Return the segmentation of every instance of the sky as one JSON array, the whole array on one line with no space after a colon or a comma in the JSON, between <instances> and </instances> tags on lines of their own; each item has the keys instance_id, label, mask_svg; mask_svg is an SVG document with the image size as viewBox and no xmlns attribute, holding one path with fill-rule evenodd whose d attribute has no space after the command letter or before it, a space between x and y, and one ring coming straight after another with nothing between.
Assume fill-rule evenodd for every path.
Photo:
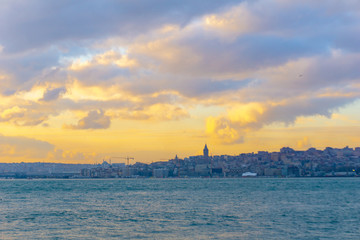
<instances>
[{"instance_id":1,"label":"sky","mask_svg":"<svg viewBox=\"0 0 360 240\"><path fill-rule=\"evenodd\" d=\"M311 147L322 149L328 146L338 148L360 146L360 6L359 0L330 0L324 1L302 0L267 0L235 1L153 0L149 1L131 0L48 0L0 0L0 162L39 162L94 163L113 158L111 162L126 162L121 157L134 157L136 162L164 161L177 155L182 158L201 154L206 142L211 155L236 154L263 151L276 151L285 146L304 151Z\"/></svg>"}]
</instances>

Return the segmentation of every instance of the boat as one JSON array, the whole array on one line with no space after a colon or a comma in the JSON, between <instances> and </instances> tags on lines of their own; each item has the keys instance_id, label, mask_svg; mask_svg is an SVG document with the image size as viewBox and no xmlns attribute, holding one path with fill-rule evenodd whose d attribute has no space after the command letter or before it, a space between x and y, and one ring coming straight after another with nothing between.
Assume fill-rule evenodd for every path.
<instances>
[{"instance_id":1,"label":"boat","mask_svg":"<svg viewBox=\"0 0 360 240\"><path fill-rule=\"evenodd\" d=\"M256 177L257 175L257 173L247 172L246 172L242 174L242 177Z\"/></svg>"}]
</instances>

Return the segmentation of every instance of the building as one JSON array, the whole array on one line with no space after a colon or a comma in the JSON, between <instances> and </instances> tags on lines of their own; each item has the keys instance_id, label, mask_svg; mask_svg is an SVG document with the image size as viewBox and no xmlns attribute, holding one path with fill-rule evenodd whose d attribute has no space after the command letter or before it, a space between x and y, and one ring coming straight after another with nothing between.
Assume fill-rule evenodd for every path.
<instances>
[{"instance_id":1,"label":"building","mask_svg":"<svg viewBox=\"0 0 360 240\"><path fill-rule=\"evenodd\" d=\"M209 151L207 147L207 144L205 144L205 146L203 150L203 154L204 158L208 158L209 156Z\"/></svg>"}]
</instances>

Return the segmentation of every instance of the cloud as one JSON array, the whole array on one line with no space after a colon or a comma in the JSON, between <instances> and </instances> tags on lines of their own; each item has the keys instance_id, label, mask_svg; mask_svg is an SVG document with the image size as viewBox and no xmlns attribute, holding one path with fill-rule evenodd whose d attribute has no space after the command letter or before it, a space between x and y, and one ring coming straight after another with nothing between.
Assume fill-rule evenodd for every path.
<instances>
[{"instance_id":1,"label":"cloud","mask_svg":"<svg viewBox=\"0 0 360 240\"><path fill-rule=\"evenodd\" d=\"M0 121L21 126L47 124L48 119L65 112L89 112L77 124L64 126L71 129L105 129L110 127L111 119L122 119L164 121L191 118L189 108L220 107L226 111L222 116L208 112L206 124L208 135L228 143L237 143L245 140L248 133L274 123L293 124L298 117L319 115L331 117L334 112L359 98L360 63L360 49L357 43L360 19L360 7L356 1L330 1L326 2L269 0L249 1L191 1L170 2L158 0L141 4L134 2L106 0L100 6L97 1L65 1L56 3L51 1L16 2L7 0L2 2L0 9L0 42L3 49L0 55L0 84L1 90ZM26 9L21 17L13 13Z\"/></svg>"},{"instance_id":2,"label":"cloud","mask_svg":"<svg viewBox=\"0 0 360 240\"><path fill-rule=\"evenodd\" d=\"M301 116L311 116L318 115L330 118L335 111L340 107L353 102L355 98L347 97L340 97L336 99L325 97L321 98L295 99L279 102L257 103L239 104L235 104L230 108L228 109L227 114L215 117L208 117L206 121L206 131L209 136L222 143L233 144L238 143L243 141L246 134L252 131L256 131L267 125L274 123L282 123L286 125L294 124L297 118Z\"/></svg>"},{"instance_id":3,"label":"cloud","mask_svg":"<svg viewBox=\"0 0 360 240\"><path fill-rule=\"evenodd\" d=\"M48 117L45 113L41 113L41 111L39 110L33 111L24 107L15 106L11 108L4 109L0 115L0 122L9 122L13 123L18 126L34 126L38 125L42 123L48 119Z\"/></svg>"},{"instance_id":4,"label":"cloud","mask_svg":"<svg viewBox=\"0 0 360 240\"><path fill-rule=\"evenodd\" d=\"M218 37L214 32L208 31L207 16L201 23L189 24L186 28L174 30L173 35L164 34L141 45L130 46L130 53L139 55L140 59L152 59L151 64L161 70L184 75L190 74L195 76L209 74L214 75L234 73L280 65L294 59L327 53L330 46L337 47L335 43L337 27L341 30L342 26L338 22L349 22L349 16L343 12L335 12L336 18L326 13L335 4L329 4L324 7L317 4L296 2L287 5L284 1L254 1L241 3L227 11L210 15L213 18L221 18L225 15L226 20L219 20L222 24L218 31L226 31L227 25L232 24L231 28L241 31L241 26L245 24L249 31L239 33L233 37ZM310 27L323 28L323 31L312 31ZM321 17L313 16L308 16L310 12L318 13ZM260 11L271 7L271 11ZM334 28L330 30L330 26L337 26ZM246 22L243 18L249 18ZM316 18L317 24L313 22Z\"/></svg>"},{"instance_id":5,"label":"cloud","mask_svg":"<svg viewBox=\"0 0 360 240\"><path fill-rule=\"evenodd\" d=\"M154 104L145 108L129 110L119 111L115 115L121 119L143 120L162 121L174 120L178 120L189 117L189 113L186 110L179 107L168 104L162 104L158 103L160 104Z\"/></svg>"},{"instance_id":6,"label":"cloud","mask_svg":"<svg viewBox=\"0 0 360 240\"><path fill-rule=\"evenodd\" d=\"M13 136L5 136L0 134L0 154L4 157L20 157L24 159L22 160L27 160L27 158L34 159L43 159L47 157L48 153L54 149L54 145L47 142L34 139L30 138Z\"/></svg>"},{"instance_id":7,"label":"cloud","mask_svg":"<svg viewBox=\"0 0 360 240\"><path fill-rule=\"evenodd\" d=\"M113 50L112 50L93 56L90 60L76 59L72 61L70 66L69 69L75 71L81 70L85 70L95 65L114 65L121 68L128 68L136 66L137 64L136 60L132 59L129 59L127 55L124 55L120 53Z\"/></svg>"},{"instance_id":8,"label":"cloud","mask_svg":"<svg viewBox=\"0 0 360 240\"><path fill-rule=\"evenodd\" d=\"M233 92L239 89L245 88L249 84L253 81L250 79L239 79L241 80L223 79L219 80L213 79L200 79L188 77L175 76L175 75L168 79L157 79L146 77L136 80L130 84L124 85L124 90L130 91L133 94L138 95L153 94L158 92L167 91L175 91L183 96L191 98L208 98L215 95L219 94L223 94L227 92Z\"/></svg>"},{"instance_id":9,"label":"cloud","mask_svg":"<svg viewBox=\"0 0 360 240\"><path fill-rule=\"evenodd\" d=\"M2 157L1 161L12 162L23 162L34 161L41 162L45 161L56 162L60 161L75 162L94 161L94 159L100 159L104 156L91 152L82 152L66 150L58 148L54 145L46 141L38 140L36 139L18 136L5 136L0 133L0 153Z\"/></svg>"},{"instance_id":10,"label":"cloud","mask_svg":"<svg viewBox=\"0 0 360 240\"><path fill-rule=\"evenodd\" d=\"M44 94L42 99L39 100L47 102L50 101L57 100L61 95L65 94L67 90L66 89L65 87L59 87L61 88L57 88L50 90L48 88Z\"/></svg>"},{"instance_id":11,"label":"cloud","mask_svg":"<svg viewBox=\"0 0 360 240\"><path fill-rule=\"evenodd\" d=\"M103 110L94 110L89 112L87 116L79 120L77 125L64 125L64 128L73 129L106 129L110 127L111 122L110 117L105 115Z\"/></svg>"},{"instance_id":12,"label":"cloud","mask_svg":"<svg viewBox=\"0 0 360 240\"><path fill-rule=\"evenodd\" d=\"M14 106L14 107L6 109L2 112L0 120L1 119L3 121L7 121L13 118L19 117L23 117L26 110L25 108L21 108L17 106Z\"/></svg>"},{"instance_id":13,"label":"cloud","mask_svg":"<svg viewBox=\"0 0 360 240\"><path fill-rule=\"evenodd\" d=\"M208 117L206 121L206 132L208 135L221 143L230 144L238 143L242 143L244 139L244 132L241 132L238 128L234 128L232 122L228 119L224 117L217 117L219 118L212 117Z\"/></svg>"},{"instance_id":14,"label":"cloud","mask_svg":"<svg viewBox=\"0 0 360 240\"><path fill-rule=\"evenodd\" d=\"M1 42L4 46L4 50L9 52L20 51L42 47L63 41L71 41L105 38L116 35L127 36L141 34L164 24L174 24L185 25L193 19L209 11L215 11L227 5L239 1L224 1L220 2L213 0L207 1L206 4L187 0L178 2L171 2L160 0L139 3L130 1L125 1L105 0L100 5L97 1L91 0L82 0L75 3L68 0L55 3L36 0L29 2L15 2L10 0L2 1L2 6L0 9L0 22ZM18 12L23 12L22 17L15 17Z\"/></svg>"},{"instance_id":15,"label":"cloud","mask_svg":"<svg viewBox=\"0 0 360 240\"><path fill-rule=\"evenodd\" d=\"M59 51L55 49L43 49L38 51L24 52L16 54L4 54L0 55L0 75L5 75L5 78L0 83L3 93L5 92L15 94L16 92L29 91L35 86L52 82L58 82L62 84L67 80L66 73L60 71L59 58ZM12 94L4 94L8 96Z\"/></svg>"},{"instance_id":16,"label":"cloud","mask_svg":"<svg viewBox=\"0 0 360 240\"><path fill-rule=\"evenodd\" d=\"M0 94L3 95L8 96L6 95L11 95L16 91L10 90L9 89L12 85L12 81L14 81L14 79L9 75L1 71L1 68L0 70L0 85L1 91L0 89Z\"/></svg>"}]
</instances>

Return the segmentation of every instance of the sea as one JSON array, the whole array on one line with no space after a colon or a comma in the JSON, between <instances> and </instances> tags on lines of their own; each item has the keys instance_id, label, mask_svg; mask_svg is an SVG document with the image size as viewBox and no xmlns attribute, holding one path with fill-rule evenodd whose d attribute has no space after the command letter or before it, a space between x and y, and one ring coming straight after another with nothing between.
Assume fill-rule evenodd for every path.
<instances>
[{"instance_id":1,"label":"sea","mask_svg":"<svg viewBox=\"0 0 360 240\"><path fill-rule=\"evenodd\" d=\"M360 239L360 178L268 178L202 179L68 179L0 180L0 239L150 239Z\"/></svg>"}]
</instances>

